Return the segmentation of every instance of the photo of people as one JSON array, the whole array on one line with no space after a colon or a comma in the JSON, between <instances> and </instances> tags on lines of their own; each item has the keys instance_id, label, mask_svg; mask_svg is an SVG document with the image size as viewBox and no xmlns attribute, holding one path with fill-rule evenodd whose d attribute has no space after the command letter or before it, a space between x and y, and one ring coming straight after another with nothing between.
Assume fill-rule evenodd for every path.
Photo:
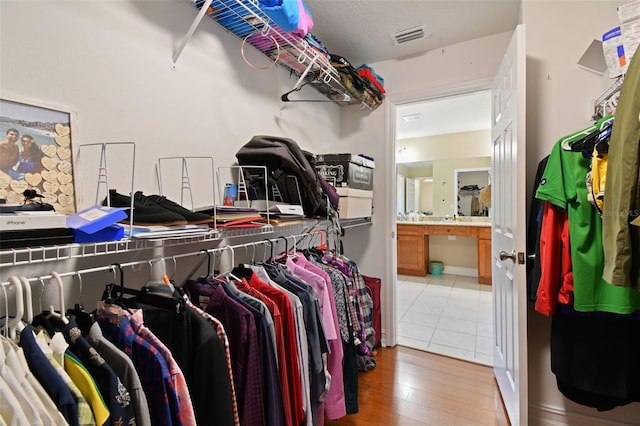
<instances>
[{"instance_id":1,"label":"photo of people","mask_svg":"<svg viewBox=\"0 0 640 426\"><path fill-rule=\"evenodd\" d=\"M25 202L24 191L33 188L41 197L36 200L51 204L57 212L68 214L75 213L75 198L73 182L70 113L8 100L0 99L0 199L5 199L7 204L21 204Z\"/></svg>"}]
</instances>

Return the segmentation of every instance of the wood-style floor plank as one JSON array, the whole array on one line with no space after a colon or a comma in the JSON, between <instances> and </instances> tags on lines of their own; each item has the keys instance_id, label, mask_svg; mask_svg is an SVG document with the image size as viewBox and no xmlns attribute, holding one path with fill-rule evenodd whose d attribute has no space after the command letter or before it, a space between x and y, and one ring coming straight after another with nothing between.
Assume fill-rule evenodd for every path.
<instances>
[{"instance_id":1,"label":"wood-style floor plank","mask_svg":"<svg viewBox=\"0 0 640 426\"><path fill-rule=\"evenodd\" d=\"M333 421L329 420L325 421L325 426L415 426L419 425L450 426L505 426L509 424L494 376L492 368L400 346L392 348L380 348L376 357L377 365L372 371L359 373L359 413Z\"/></svg>"}]
</instances>

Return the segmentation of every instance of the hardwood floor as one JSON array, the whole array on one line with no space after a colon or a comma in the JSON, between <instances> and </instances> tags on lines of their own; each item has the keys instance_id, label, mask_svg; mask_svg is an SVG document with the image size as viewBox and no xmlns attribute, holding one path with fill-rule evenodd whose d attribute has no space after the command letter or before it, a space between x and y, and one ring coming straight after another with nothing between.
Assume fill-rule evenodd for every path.
<instances>
[{"instance_id":1,"label":"hardwood floor","mask_svg":"<svg viewBox=\"0 0 640 426\"><path fill-rule=\"evenodd\" d=\"M458 360L401 346L390 348L379 348L377 358L377 365L374 370L359 373L359 413L334 421L326 421L325 426L403 426L426 425L448 426L467 425L509 425L497 385L490 367Z\"/></svg>"}]
</instances>

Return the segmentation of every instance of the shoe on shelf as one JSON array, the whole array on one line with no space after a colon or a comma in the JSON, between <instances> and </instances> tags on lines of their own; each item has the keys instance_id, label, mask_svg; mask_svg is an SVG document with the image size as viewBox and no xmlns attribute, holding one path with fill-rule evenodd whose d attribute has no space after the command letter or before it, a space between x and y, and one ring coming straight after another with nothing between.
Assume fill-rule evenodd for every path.
<instances>
[{"instance_id":1,"label":"shoe on shelf","mask_svg":"<svg viewBox=\"0 0 640 426\"><path fill-rule=\"evenodd\" d=\"M189 224L204 224L213 222L214 218L210 215L189 210L178 204L168 199L165 196L155 195L146 196L146 198L167 210L177 213L185 218ZM143 198L145 195L140 194Z\"/></svg>"},{"instance_id":2,"label":"shoe on shelf","mask_svg":"<svg viewBox=\"0 0 640 426\"><path fill-rule=\"evenodd\" d=\"M166 226L175 225L186 225L187 221L182 215L168 210L162 207L143 196L141 191L134 193L134 202L133 225L162 225ZM109 189L109 203L110 207L130 208L131 204L131 197L117 193L115 189ZM127 222L131 219L127 210ZM107 205L107 198L101 204Z\"/></svg>"}]
</instances>

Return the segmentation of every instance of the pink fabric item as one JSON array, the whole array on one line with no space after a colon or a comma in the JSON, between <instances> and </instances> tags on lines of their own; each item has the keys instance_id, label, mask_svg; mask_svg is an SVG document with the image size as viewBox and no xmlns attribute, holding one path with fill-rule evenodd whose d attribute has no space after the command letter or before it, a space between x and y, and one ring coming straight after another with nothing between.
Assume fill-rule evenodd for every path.
<instances>
[{"instance_id":1,"label":"pink fabric item","mask_svg":"<svg viewBox=\"0 0 640 426\"><path fill-rule=\"evenodd\" d=\"M298 27L293 33L301 37L303 37L310 32L313 27L314 23L312 17L307 11L306 7L304 4L303 0L297 0L299 11Z\"/></svg>"},{"instance_id":2,"label":"pink fabric item","mask_svg":"<svg viewBox=\"0 0 640 426\"><path fill-rule=\"evenodd\" d=\"M329 305L333 319L333 324L335 332L335 339L329 340L330 352L327 357L327 368L331 376L331 385L328 393L321 405L318 408L318 424L324 424L325 414L327 419L331 420L335 420L346 416L346 407L343 376L343 359L344 355L342 343L340 337L339 323L335 306L335 299L333 289L329 275L324 271L309 261L299 252L296 264L320 276L325 282L326 288L329 298Z\"/></svg>"}]
</instances>

